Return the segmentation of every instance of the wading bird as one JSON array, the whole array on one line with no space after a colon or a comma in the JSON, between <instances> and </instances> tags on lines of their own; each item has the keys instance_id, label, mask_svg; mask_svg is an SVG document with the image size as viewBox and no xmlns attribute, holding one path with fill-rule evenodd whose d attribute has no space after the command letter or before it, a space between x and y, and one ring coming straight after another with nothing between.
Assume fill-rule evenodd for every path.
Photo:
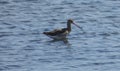
<instances>
[{"instance_id":1,"label":"wading bird","mask_svg":"<svg viewBox=\"0 0 120 71\"><path fill-rule=\"evenodd\" d=\"M82 27L81 27L74 23L72 19L69 19L67 22L67 27L65 28L60 29L56 29L52 31L48 32L43 32L43 34L44 34L51 38L59 40L60 39L65 39L67 35L71 32L71 24L73 24L79 28L83 30Z\"/></svg>"}]
</instances>

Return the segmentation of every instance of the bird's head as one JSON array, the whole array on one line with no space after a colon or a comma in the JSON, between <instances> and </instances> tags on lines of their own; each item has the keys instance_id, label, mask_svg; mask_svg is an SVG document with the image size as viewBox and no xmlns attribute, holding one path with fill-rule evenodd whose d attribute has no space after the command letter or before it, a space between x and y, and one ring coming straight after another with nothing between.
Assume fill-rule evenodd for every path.
<instances>
[{"instance_id":1,"label":"bird's head","mask_svg":"<svg viewBox=\"0 0 120 71\"><path fill-rule=\"evenodd\" d=\"M74 23L72 19L68 19L68 21L67 22L71 24L75 24Z\"/></svg>"},{"instance_id":2,"label":"bird's head","mask_svg":"<svg viewBox=\"0 0 120 71\"><path fill-rule=\"evenodd\" d=\"M69 24L73 24L79 28L83 30L82 27L81 27L74 23L72 19L68 19L67 23Z\"/></svg>"}]
</instances>

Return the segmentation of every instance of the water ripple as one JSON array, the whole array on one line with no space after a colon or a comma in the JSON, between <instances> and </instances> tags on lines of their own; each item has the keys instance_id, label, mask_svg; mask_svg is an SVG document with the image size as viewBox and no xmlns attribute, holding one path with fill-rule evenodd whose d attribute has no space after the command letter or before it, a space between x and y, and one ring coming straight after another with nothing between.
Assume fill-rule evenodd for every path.
<instances>
[{"instance_id":1,"label":"water ripple","mask_svg":"<svg viewBox=\"0 0 120 71\"><path fill-rule=\"evenodd\" d=\"M120 1L118 0L91 0L87 1L83 0L50 0L52 1L46 0L0 0L0 71L34 71L40 71L38 70L45 71L82 71L86 70L91 71L119 71L120 47L120 43L119 45L120 39L120 32L119 34L120 28L119 22L120 8L119 10L120 5ZM72 30L71 32L65 40L53 40L50 38L41 33L45 31L50 31L57 28L66 27L67 19L70 19L69 18L73 19L75 23L81 26L85 32L84 34L82 30L81 30L72 25Z\"/></svg>"}]
</instances>

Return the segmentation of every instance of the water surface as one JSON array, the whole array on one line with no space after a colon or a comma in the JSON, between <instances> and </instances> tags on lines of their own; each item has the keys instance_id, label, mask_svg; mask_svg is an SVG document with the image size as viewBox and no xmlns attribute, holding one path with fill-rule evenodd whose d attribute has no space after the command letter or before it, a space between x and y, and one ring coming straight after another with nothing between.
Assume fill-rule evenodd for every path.
<instances>
[{"instance_id":1,"label":"water surface","mask_svg":"<svg viewBox=\"0 0 120 71\"><path fill-rule=\"evenodd\" d=\"M120 1L118 0L0 0L0 71L119 71L120 69ZM79 25L83 28L86 33L84 33L78 28L72 25L72 31L68 37L63 41L54 41L48 37L42 34L43 31L49 31L53 29L64 27L66 27L66 21L70 18L71 18Z\"/></svg>"}]
</instances>

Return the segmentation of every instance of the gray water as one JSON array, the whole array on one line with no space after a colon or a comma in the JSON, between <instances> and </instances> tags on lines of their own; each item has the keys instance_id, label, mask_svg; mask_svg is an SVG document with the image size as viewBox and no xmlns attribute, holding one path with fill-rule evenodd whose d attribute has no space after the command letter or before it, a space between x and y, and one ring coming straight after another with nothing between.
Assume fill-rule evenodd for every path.
<instances>
[{"instance_id":1,"label":"gray water","mask_svg":"<svg viewBox=\"0 0 120 71\"><path fill-rule=\"evenodd\" d=\"M120 0L0 0L0 71L120 71ZM73 25L72 26L72 31L69 36L65 40L55 41L48 37L42 34L42 32L46 31L50 31L57 28L66 27L66 22L69 18L73 19L75 23L81 26L86 33L83 33L83 31Z\"/></svg>"}]
</instances>

